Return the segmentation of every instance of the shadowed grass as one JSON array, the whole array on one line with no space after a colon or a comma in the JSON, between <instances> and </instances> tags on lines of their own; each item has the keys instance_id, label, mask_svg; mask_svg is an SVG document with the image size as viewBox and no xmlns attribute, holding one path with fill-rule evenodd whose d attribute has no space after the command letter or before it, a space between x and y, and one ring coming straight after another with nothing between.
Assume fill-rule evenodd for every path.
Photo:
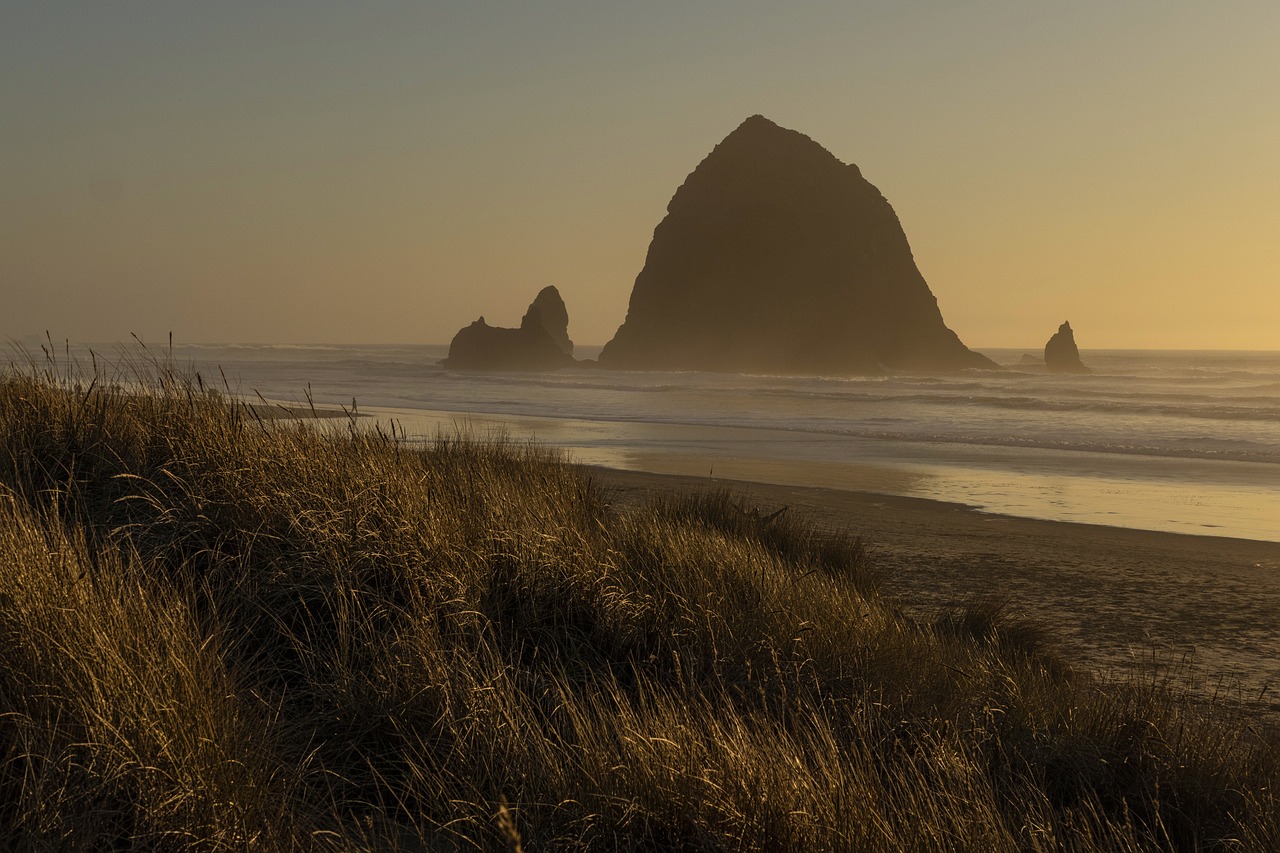
<instances>
[{"instance_id":1,"label":"shadowed grass","mask_svg":"<svg viewBox=\"0 0 1280 853\"><path fill-rule=\"evenodd\" d=\"M981 601L919 625L879 598L877 573L855 536L827 537L798 517L761 511L728 492L674 494L639 508L618 507L581 471L546 449L446 435L418 450L352 421L316 425L268 419L162 364L140 363L124 379L47 367L6 373L0 380L0 840L5 849L650 849L1047 850L1274 849L1280 842L1276 795L1280 740L1226 703L1204 701L1153 675L1108 683L1072 670L1054 655L1041 630Z\"/></svg>"}]
</instances>

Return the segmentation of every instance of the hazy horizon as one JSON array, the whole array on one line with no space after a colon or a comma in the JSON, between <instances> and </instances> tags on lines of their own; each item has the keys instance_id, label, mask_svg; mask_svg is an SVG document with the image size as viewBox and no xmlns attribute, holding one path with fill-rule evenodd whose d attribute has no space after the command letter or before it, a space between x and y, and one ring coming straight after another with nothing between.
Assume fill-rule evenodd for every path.
<instances>
[{"instance_id":1,"label":"hazy horizon","mask_svg":"<svg viewBox=\"0 0 1280 853\"><path fill-rule=\"evenodd\" d=\"M140 338L153 343L359 343L443 344L481 314L494 325L515 325L539 288L554 283L566 301L574 341L602 345L622 322L654 228L684 177L745 117L756 113L810 136L843 161L856 163L893 205L947 324L973 349L1037 349L1067 319L1082 349L1280 350L1280 167L1274 155L1280 141L1279 7L1264 2L1127 4L1084 3L1051 10L1002 1L964 9L937 2L910 4L656 4L622 9L567 2L511 7L485 3L407 8L309 4L303 12L233 2L207 6L10 4L0 21L5 186L0 202L0 338L104 343Z\"/></svg>"},{"instance_id":2,"label":"hazy horizon","mask_svg":"<svg viewBox=\"0 0 1280 853\"><path fill-rule=\"evenodd\" d=\"M51 341L59 353L66 346L94 349L97 355L109 357L112 351L98 348L121 347L125 352L138 345L157 351L166 349L171 345L177 349L185 347L279 347L300 349L331 347L435 347L447 349L451 341L411 341L407 340L343 341L308 340L290 341L245 340L235 341L170 339L167 334L160 338L147 338L128 332L123 338L94 340L52 336ZM1082 353L1247 353L1269 354L1280 353L1280 348L1235 347L1113 347L1081 346ZM1044 342L1028 342L1021 344L1000 344L996 345L968 344L973 350L1010 353L1019 351L1038 356L1043 354ZM25 348L28 352L48 345L50 338L43 334L29 334L18 337L9 336L4 343ZM582 352L600 350L606 342L575 342L575 356L593 358L595 354ZM486 322L497 325L499 321L485 315ZM519 316L510 325L519 326Z\"/></svg>"}]
</instances>

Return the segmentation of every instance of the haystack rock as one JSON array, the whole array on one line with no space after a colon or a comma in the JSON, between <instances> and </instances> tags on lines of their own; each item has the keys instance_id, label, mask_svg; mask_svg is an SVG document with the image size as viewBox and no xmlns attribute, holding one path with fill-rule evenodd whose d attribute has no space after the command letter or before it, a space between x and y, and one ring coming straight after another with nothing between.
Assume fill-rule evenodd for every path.
<instances>
[{"instance_id":1,"label":"haystack rock","mask_svg":"<svg viewBox=\"0 0 1280 853\"><path fill-rule=\"evenodd\" d=\"M1044 361L1046 368L1049 372L1065 373L1090 373L1091 369L1083 364L1069 322L1064 322L1046 344L1044 352Z\"/></svg>"},{"instance_id":2,"label":"haystack rock","mask_svg":"<svg viewBox=\"0 0 1280 853\"><path fill-rule=\"evenodd\" d=\"M656 227L644 267L635 281L626 320L600 354L600 366L625 369L688 369L776 373L861 374L895 370L932 372L995 367L994 362L966 348L943 321L935 299L917 267L893 207L854 165L846 165L809 137L753 115L728 136L695 168L671 199L665 219Z\"/></svg>"},{"instance_id":3,"label":"haystack rock","mask_svg":"<svg viewBox=\"0 0 1280 853\"><path fill-rule=\"evenodd\" d=\"M450 344L449 354L441 363L450 370L533 371L553 370L574 365L571 342L567 335L568 313L555 287L547 287L540 292L528 309L519 328L492 327L487 324L483 316L457 333Z\"/></svg>"}]
</instances>

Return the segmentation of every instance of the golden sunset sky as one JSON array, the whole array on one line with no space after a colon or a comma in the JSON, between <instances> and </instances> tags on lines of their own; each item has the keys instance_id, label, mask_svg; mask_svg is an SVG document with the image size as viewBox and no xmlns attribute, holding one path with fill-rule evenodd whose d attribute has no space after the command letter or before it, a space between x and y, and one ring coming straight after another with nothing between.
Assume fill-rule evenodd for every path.
<instances>
[{"instance_id":1,"label":"golden sunset sky","mask_svg":"<svg viewBox=\"0 0 1280 853\"><path fill-rule=\"evenodd\" d=\"M1066 319L1083 348L1280 348L1280 2L799 2L493 3L7 2L0 16L0 337L44 334L84 343L173 337L181 342L442 343L482 313L493 324L514 325L541 286L556 284L567 302L575 342L604 343L620 324L652 234L675 188L720 139L755 112L814 138L844 162L855 162L894 206L946 320L970 347L1039 346Z\"/></svg>"}]
</instances>

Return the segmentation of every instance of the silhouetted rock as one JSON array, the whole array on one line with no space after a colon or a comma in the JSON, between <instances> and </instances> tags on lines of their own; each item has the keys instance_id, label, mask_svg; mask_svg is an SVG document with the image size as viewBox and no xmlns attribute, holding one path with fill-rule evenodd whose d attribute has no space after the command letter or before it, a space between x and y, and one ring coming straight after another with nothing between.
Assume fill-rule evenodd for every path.
<instances>
[{"instance_id":1,"label":"silhouetted rock","mask_svg":"<svg viewBox=\"0 0 1280 853\"><path fill-rule=\"evenodd\" d=\"M1044 358L1028 353L1023 353L1019 361L1020 365L1028 366L1037 365L1044 365Z\"/></svg>"},{"instance_id":2,"label":"silhouetted rock","mask_svg":"<svg viewBox=\"0 0 1280 853\"><path fill-rule=\"evenodd\" d=\"M575 365L571 354L572 345L567 336L568 315L563 302L554 287L548 287L539 293L527 311L519 328L492 327L487 324L483 316L457 333L451 342L448 356L441 362L447 369L509 371L537 371L552 370Z\"/></svg>"},{"instance_id":3,"label":"silhouetted rock","mask_svg":"<svg viewBox=\"0 0 1280 853\"><path fill-rule=\"evenodd\" d=\"M1046 344L1044 352L1044 362L1048 372L1067 373L1090 373L1091 369L1084 365L1080 358L1073 332L1068 322L1064 322Z\"/></svg>"},{"instance_id":4,"label":"silhouetted rock","mask_svg":"<svg viewBox=\"0 0 1280 853\"><path fill-rule=\"evenodd\" d=\"M845 165L810 138L754 115L723 140L691 173L669 202L667 215L656 228L644 266L635 282L626 319L599 357L600 366L627 369L688 369L832 374L875 373L887 369L935 371L996 367L993 361L966 348L943 321L935 299L916 266L903 230L891 206L854 165Z\"/></svg>"},{"instance_id":5,"label":"silhouetted rock","mask_svg":"<svg viewBox=\"0 0 1280 853\"><path fill-rule=\"evenodd\" d=\"M538 293L522 320L521 328L528 327L539 322L566 355L573 356L573 344L567 334L568 316L566 307L556 287L548 286Z\"/></svg>"}]
</instances>

